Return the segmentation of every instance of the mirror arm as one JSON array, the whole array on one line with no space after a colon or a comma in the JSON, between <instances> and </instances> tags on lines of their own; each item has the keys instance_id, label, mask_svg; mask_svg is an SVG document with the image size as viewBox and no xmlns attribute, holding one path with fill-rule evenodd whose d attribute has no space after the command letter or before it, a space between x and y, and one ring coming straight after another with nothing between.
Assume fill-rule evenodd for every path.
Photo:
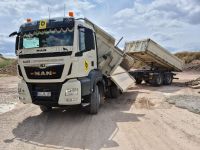
<instances>
[{"instance_id":1,"label":"mirror arm","mask_svg":"<svg viewBox=\"0 0 200 150\"><path fill-rule=\"evenodd\" d=\"M14 37L13 36L21 34L20 33L19 31L19 33L16 31L12 33L8 36L10 37Z\"/></svg>"}]
</instances>

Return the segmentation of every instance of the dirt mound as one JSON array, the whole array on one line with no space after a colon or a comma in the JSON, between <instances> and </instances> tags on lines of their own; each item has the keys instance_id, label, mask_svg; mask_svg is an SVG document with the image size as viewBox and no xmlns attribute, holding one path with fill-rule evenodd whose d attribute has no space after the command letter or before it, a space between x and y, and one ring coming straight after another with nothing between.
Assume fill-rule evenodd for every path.
<instances>
[{"instance_id":1,"label":"dirt mound","mask_svg":"<svg viewBox=\"0 0 200 150\"><path fill-rule=\"evenodd\" d=\"M200 52L190 52L184 51L186 52L180 52L175 54L175 56L176 56L181 59L187 64L188 64L194 61L195 60L200 60Z\"/></svg>"},{"instance_id":2,"label":"dirt mound","mask_svg":"<svg viewBox=\"0 0 200 150\"><path fill-rule=\"evenodd\" d=\"M192 88L200 88L200 77L194 80L189 81L185 83L186 85Z\"/></svg>"},{"instance_id":3,"label":"dirt mound","mask_svg":"<svg viewBox=\"0 0 200 150\"><path fill-rule=\"evenodd\" d=\"M187 64L185 64L184 69L184 71L200 71L200 60L193 60L193 61Z\"/></svg>"}]
</instances>

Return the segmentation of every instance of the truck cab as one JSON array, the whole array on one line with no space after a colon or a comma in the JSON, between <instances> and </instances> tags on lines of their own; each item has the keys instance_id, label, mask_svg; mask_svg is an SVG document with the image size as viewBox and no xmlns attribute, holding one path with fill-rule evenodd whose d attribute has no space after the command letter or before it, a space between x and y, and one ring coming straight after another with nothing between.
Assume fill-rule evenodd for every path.
<instances>
[{"instance_id":1,"label":"truck cab","mask_svg":"<svg viewBox=\"0 0 200 150\"><path fill-rule=\"evenodd\" d=\"M32 22L30 19L20 27L19 32L14 32L9 36L17 35L16 40L16 54L18 58L18 73L21 80L18 86L19 98L23 103L32 103L40 106L42 111L50 110L53 107L57 107L69 105L75 105L82 104L91 113L97 113L100 102L103 96L103 76L100 70L98 70L97 48L96 35L93 27L78 19L74 19L73 17L67 17L63 18L55 18L36 21ZM94 98L93 102L90 101Z\"/></svg>"}]
</instances>

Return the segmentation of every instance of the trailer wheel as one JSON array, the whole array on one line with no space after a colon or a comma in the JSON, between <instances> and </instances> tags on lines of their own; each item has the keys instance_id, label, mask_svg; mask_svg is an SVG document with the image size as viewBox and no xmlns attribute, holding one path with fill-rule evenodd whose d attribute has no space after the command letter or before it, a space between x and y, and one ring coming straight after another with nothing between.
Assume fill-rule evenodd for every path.
<instances>
[{"instance_id":1,"label":"trailer wheel","mask_svg":"<svg viewBox=\"0 0 200 150\"><path fill-rule=\"evenodd\" d=\"M111 98L116 98L120 95L120 91L116 85L114 85L110 87Z\"/></svg>"},{"instance_id":2,"label":"trailer wheel","mask_svg":"<svg viewBox=\"0 0 200 150\"><path fill-rule=\"evenodd\" d=\"M145 82L145 83L149 84L150 82L150 81L146 79Z\"/></svg>"},{"instance_id":3,"label":"trailer wheel","mask_svg":"<svg viewBox=\"0 0 200 150\"><path fill-rule=\"evenodd\" d=\"M52 107L48 106L40 105L40 108L42 112L47 112L52 110Z\"/></svg>"},{"instance_id":4,"label":"trailer wheel","mask_svg":"<svg viewBox=\"0 0 200 150\"><path fill-rule=\"evenodd\" d=\"M99 88L96 84L94 91L90 96L90 104L87 109L90 114L97 114L98 112L100 103L101 97L99 90Z\"/></svg>"},{"instance_id":5,"label":"trailer wheel","mask_svg":"<svg viewBox=\"0 0 200 150\"><path fill-rule=\"evenodd\" d=\"M173 77L171 74L166 74L164 78L164 84L166 85L170 85L172 83Z\"/></svg>"},{"instance_id":6,"label":"trailer wheel","mask_svg":"<svg viewBox=\"0 0 200 150\"><path fill-rule=\"evenodd\" d=\"M135 81L136 84L141 84L142 83L142 79L136 78Z\"/></svg>"},{"instance_id":7,"label":"trailer wheel","mask_svg":"<svg viewBox=\"0 0 200 150\"><path fill-rule=\"evenodd\" d=\"M155 78L155 83L154 84L155 86L159 86L163 84L163 78L162 74L158 74Z\"/></svg>"}]
</instances>

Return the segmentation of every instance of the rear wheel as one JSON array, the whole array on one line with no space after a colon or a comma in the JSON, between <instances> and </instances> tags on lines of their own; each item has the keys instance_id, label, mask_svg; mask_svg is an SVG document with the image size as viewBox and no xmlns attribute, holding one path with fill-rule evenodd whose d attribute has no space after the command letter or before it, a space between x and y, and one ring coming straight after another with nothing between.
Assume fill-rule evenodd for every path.
<instances>
[{"instance_id":1,"label":"rear wheel","mask_svg":"<svg viewBox=\"0 0 200 150\"><path fill-rule=\"evenodd\" d=\"M172 82L173 78L172 74L166 74L164 78L164 84L166 85L170 85Z\"/></svg>"},{"instance_id":2,"label":"rear wheel","mask_svg":"<svg viewBox=\"0 0 200 150\"><path fill-rule=\"evenodd\" d=\"M162 74L157 74L159 75L155 76L154 83L155 86L159 86L163 84L163 78Z\"/></svg>"},{"instance_id":3,"label":"rear wheel","mask_svg":"<svg viewBox=\"0 0 200 150\"><path fill-rule=\"evenodd\" d=\"M116 98L120 95L120 91L116 85L114 85L110 87L111 98Z\"/></svg>"},{"instance_id":4,"label":"rear wheel","mask_svg":"<svg viewBox=\"0 0 200 150\"><path fill-rule=\"evenodd\" d=\"M40 105L40 108L42 112L47 112L52 110L52 107L48 106L46 106Z\"/></svg>"}]
</instances>

